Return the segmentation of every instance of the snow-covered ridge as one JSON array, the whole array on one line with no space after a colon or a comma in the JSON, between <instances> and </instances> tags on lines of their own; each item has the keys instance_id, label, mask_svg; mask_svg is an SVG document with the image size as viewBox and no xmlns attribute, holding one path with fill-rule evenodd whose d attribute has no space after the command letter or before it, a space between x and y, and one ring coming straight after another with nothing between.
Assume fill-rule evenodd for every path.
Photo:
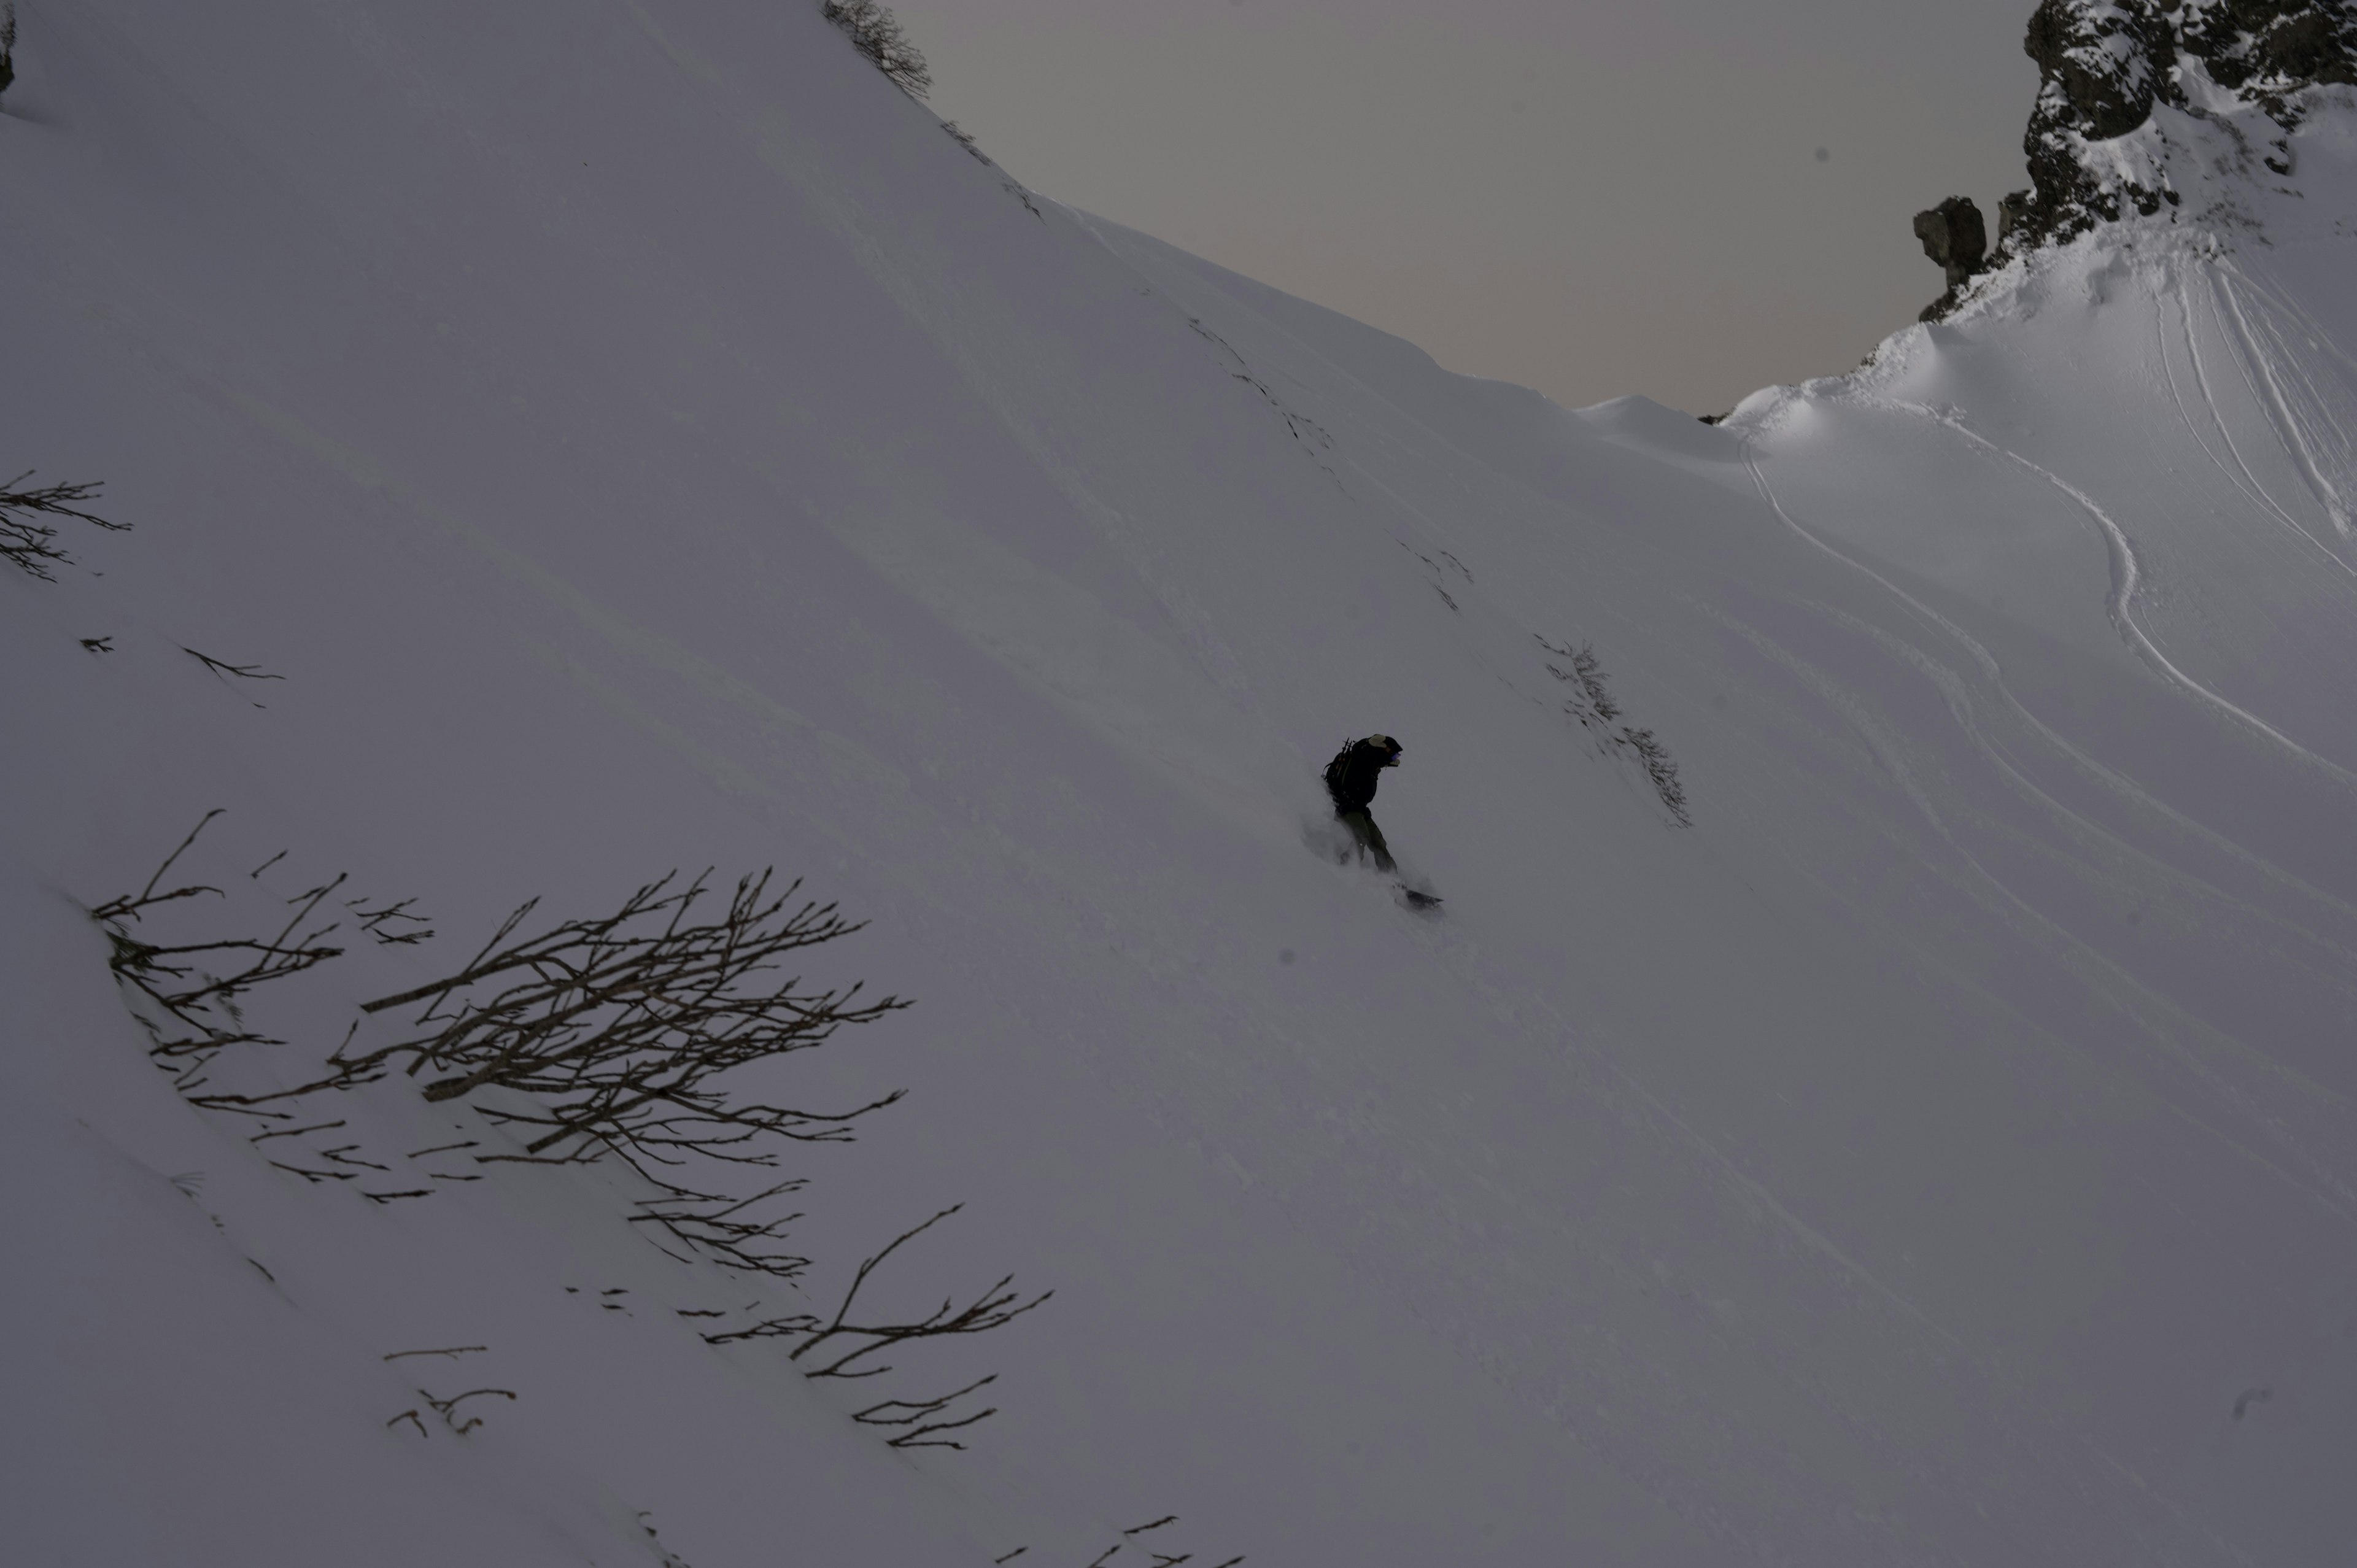
<instances>
[{"instance_id":1,"label":"snow-covered ridge","mask_svg":"<svg viewBox=\"0 0 2357 1568\"><path fill-rule=\"evenodd\" d=\"M2256 184L2251 231L2124 214L2027 262L1852 379L1765 392L1717 428L1635 399L1569 413L1523 389L1448 375L1410 345L1020 189L876 72L813 3L27 5L0 134L0 474L105 481L100 510L133 532L60 533L85 570L0 574L6 746L0 747L0 1309L16 1362L0 1491L13 1559L47 1563L2326 1563L2352 1533L2345 1457L2357 1443L2357 790L2352 310L2338 114L2305 113L2290 197ZM599 916L670 867L796 875L866 929L810 952L810 981L916 999L746 1088L822 1111L909 1090L848 1145L790 1162L806 1279L772 1287L653 1245L627 1171L483 1163L516 1129L395 1072L272 1140L159 1073L92 918L219 807L180 869L225 891L155 915L250 931L342 870L353 923L413 897L432 941L363 940L254 1002L253 1074L294 1073L407 1015L361 1006L449 975L528 897L551 921ZM875 1283L879 1305L921 1313L1006 1274L1052 1302L876 1390L805 1378L780 1338L718 1335L835 1301L864 1257L962 1199ZM1330 856L1317 770L1341 738L1382 729L1406 745L1374 808L1402 858L1448 897L1436 922ZM857 1412L993 1374L969 1452L895 1450ZM1676 757L1691 827L1596 725L1598 688Z\"/></svg>"}]
</instances>

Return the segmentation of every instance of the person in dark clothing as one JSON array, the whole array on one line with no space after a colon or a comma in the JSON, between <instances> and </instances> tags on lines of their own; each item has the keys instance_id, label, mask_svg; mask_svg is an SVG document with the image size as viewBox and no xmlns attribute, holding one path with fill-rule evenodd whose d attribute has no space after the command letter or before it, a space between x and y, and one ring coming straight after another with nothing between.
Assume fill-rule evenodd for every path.
<instances>
[{"instance_id":1,"label":"person in dark clothing","mask_svg":"<svg viewBox=\"0 0 2357 1568\"><path fill-rule=\"evenodd\" d=\"M1348 828L1363 858L1372 858L1376 867L1389 875L1398 871L1385 840L1369 811L1383 768L1397 766L1403 748L1394 737L1378 734L1355 741L1340 752L1328 766L1323 776L1339 820Z\"/></svg>"}]
</instances>

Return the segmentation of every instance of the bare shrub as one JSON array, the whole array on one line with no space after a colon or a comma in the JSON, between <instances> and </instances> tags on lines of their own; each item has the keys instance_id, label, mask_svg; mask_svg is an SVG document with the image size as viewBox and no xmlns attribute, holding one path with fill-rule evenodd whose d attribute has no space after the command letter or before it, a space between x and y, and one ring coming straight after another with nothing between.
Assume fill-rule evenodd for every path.
<instances>
[{"instance_id":1,"label":"bare shrub","mask_svg":"<svg viewBox=\"0 0 2357 1568\"><path fill-rule=\"evenodd\" d=\"M1555 645L1543 637L1535 638L1544 650L1569 666L1548 660L1544 665L1549 673L1573 690L1563 710L1596 736L1605 751L1632 755L1644 771L1661 803L1680 827L1693 825L1686 795L1674 761L1652 730L1618 723L1624 713L1608 689L1605 672L1590 643Z\"/></svg>"},{"instance_id":2,"label":"bare shrub","mask_svg":"<svg viewBox=\"0 0 2357 1568\"><path fill-rule=\"evenodd\" d=\"M864 928L810 900L787 912L801 883L772 896L769 871L740 879L723 910L698 919L706 877L673 891L673 875L640 887L612 916L563 921L539 935L511 940L538 901L521 906L457 974L362 1004L364 1015L424 1003L415 1023L432 1030L361 1053L331 1057L339 1089L373 1080L398 1068L408 1076L434 1073L423 1090L427 1101L453 1101L490 1088L516 1091L531 1101L476 1106L493 1122L527 1130L523 1153L479 1158L580 1164L614 1154L680 1197L694 1197L661 1174L694 1156L756 1165L774 1165L772 1141L842 1141L854 1120L899 1101L901 1090L845 1112L823 1112L738 1101L713 1080L735 1069L823 1045L840 1026L871 1022L909 1004L895 996L860 1004L857 983L845 989L803 990L799 977L771 983L760 978L785 954L834 940Z\"/></svg>"},{"instance_id":3,"label":"bare shrub","mask_svg":"<svg viewBox=\"0 0 2357 1568\"><path fill-rule=\"evenodd\" d=\"M920 100L926 97L932 83L930 70L920 52L908 38L901 23L880 0L823 0L822 14L850 38L855 47L901 89Z\"/></svg>"},{"instance_id":4,"label":"bare shrub","mask_svg":"<svg viewBox=\"0 0 2357 1568\"><path fill-rule=\"evenodd\" d=\"M972 134L965 131L953 121L944 121L942 128L971 156L986 166L992 165L992 160L979 147L977 140Z\"/></svg>"},{"instance_id":5,"label":"bare shrub","mask_svg":"<svg viewBox=\"0 0 2357 1568\"><path fill-rule=\"evenodd\" d=\"M103 488L99 482L69 483L21 489L34 475L30 469L0 485L0 555L38 579L55 582L54 568L73 564L73 557L55 543L58 527L34 520L44 516L75 520L111 532L126 532L131 525L117 523L83 510L78 504L94 499ZM0 70L0 89L5 89L6 76ZM0 65L5 65L6 51L0 48ZM13 28L13 10L7 14L7 24Z\"/></svg>"},{"instance_id":6,"label":"bare shrub","mask_svg":"<svg viewBox=\"0 0 2357 1568\"><path fill-rule=\"evenodd\" d=\"M786 1144L845 1142L856 1120L901 1099L899 1090L844 1112L815 1112L737 1098L721 1079L737 1069L823 1045L842 1026L872 1022L909 1004L896 996L861 1002L861 984L822 989L779 974L784 957L861 930L829 904L797 899L799 881L773 893L770 871L741 878L723 906L714 906L706 875L677 886L676 873L640 887L613 913L522 934L538 901L525 902L453 973L361 1005L363 1016L416 1006L410 1031L392 1043L356 1049L361 1023L296 1087L239 1093L209 1085L204 1071L231 1046L283 1044L246 1025L239 996L341 954L322 940L338 927L316 918L344 876L296 896L293 916L274 937L170 943L146 941L134 928L158 906L223 894L211 885L167 886L167 876L218 811L207 815L140 889L92 911L113 942L113 966L149 1027L155 1054L192 1102L274 1122L252 1140L277 1167L315 1183L355 1182L395 1170L350 1142L320 1146L344 1120L299 1121L291 1108L313 1095L360 1089L395 1076L421 1078L426 1101L467 1101L489 1121L523 1133L522 1152L470 1153L472 1162L571 1165L620 1159L656 1188L630 1218L679 1246L673 1256L795 1283L810 1263L785 1245L801 1178L772 1181L747 1197L725 1191L726 1167L772 1167ZM858 1380L893 1372L882 1353L922 1341L980 1334L1003 1326L1050 1299L1015 1291L1012 1275L921 1315L869 1313L861 1297L882 1263L963 1207L953 1205L905 1232L861 1263L831 1316L797 1310L704 1333L710 1344L780 1339L807 1377ZM996 1412L970 1403L994 1373L932 1398L885 1400L853 1413L856 1422L888 1430L892 1446L963 1448L956 1435ZM344 902L379 944L409 944L431 936L408 905L352 897ZM426 1405L460 1434L479 1423L452 1413L459 1401L510 1393L481 1389ZM377 1203L429 1196L432 1187L380 1191L356 1187ZM408 1160L480 1148L465 1139L410 1153ZM414 1410L389 1423L425 1425ZM480 1179L428 1171L435 1180Z\"/></svg>"},{"instance_id":7,"label":"bare shrub","mask_svg":"<svg viewBox=\"0 0 2357 1568\"><path fill-rule=\"evenodd\" d=\"M1650 729L1625 729L1620 738L1638 757L1664 807L1682 826L1691 825L1685 793L1674 762Z\"/></svg>"}]
</instances>

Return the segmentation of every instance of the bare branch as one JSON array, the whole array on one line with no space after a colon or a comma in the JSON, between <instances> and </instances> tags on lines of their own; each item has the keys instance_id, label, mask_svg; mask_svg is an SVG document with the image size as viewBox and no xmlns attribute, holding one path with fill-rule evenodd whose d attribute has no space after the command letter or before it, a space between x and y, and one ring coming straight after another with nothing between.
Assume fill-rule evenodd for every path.
<instances>
[{"instance_id":1,"label":"bare branch","mask_svg":"<svg viewBox=\"0 0 2357 1568\"><path fill-rule=\"evenodd\" d=\"M996 1406L956 1419L932 1419L945 1416L949 1407L957 1401L996 1380L996 1374L990 1374L950 1393L927 1401L888 1400L854 1413L855 1420L866 1424L908 1429L887 1440L892 1447L942 1446L963 1451L963 1443L931 1435L969 1427L998 1412Z\"/></svg>"},{"instance_id":2,"label":"bare branch","mask_svg":"<svg viewBox=\"0 0 2357 1568\"><path fill-rule=\"evenodd\" d=\"M264 671L258 665L251 664L242 665L232 664L214 658L184 645L182 650L197 660L219 678L232 677L261 681L283 681L284 675Z\"/></svg>"},{"instance_id":3,"label":"bare branch","mask_svg":"<svg viewBox=\"0 0 2357 1568\"><path fill-rule=\"evenodd\" d=\"M74 564L71 555L55 544L58 528L32 520L42 515L76 520L107 531L124 532L130 525L113 522L81 509L76 504L95 499L103 487L98 482L68 483L20 489L33 475L30 469L0 485L0 555L38 579L55 582L54 567Z\"/></svg>"},{"instance_id":4,"label":"bare branch","mask_svg":"<svg viewBox=\"0 0 2357 1568\"><path fill-rule=\"evenodd\" d=\"M832 1320L795 1348L788 1358L793 1361L834 1339L860 1341L833 1360L806 1371L812 1378L870 1376L889 1369L877 1368L853 1373L845 1369L854 1362L888 1348L920 1339L985 1332L1001 1326L1041 1305L1052 1296L1052 1290L1024 1303L1010 1287L1013 1275L1005 1276L961 1309L950 1299L922 1319L902 1323L853 1324L848 1318L860 1292L875 1270L899 1248L962 1209L963 1204L952 1206L905 1232L861 1265Z\"/></svg>"},{"instance_id":5,"label":"bare branch","mask_svg":"<svg viewBox=\"0 0 2357 1568\"><path fill-rule=\"evenodd\" d=\"M151 1056L178 1073L175 1085L195 1103L243 1111L286 1095L246 1096L203 1090L203 1069L228 1046L283 1043L247 1026L240 998L254 988L308 970L343 952L322 940L337 929L334 922L302 930L319 905L344 880L343 876L287 900L294 912L280 930L267 939L230 939L178 944L150 942L132 934L132 927L158 906L222 890L206 884L156 891L167 873L221 811L209 811L137 893L112 899L91 911L110 937L109 966L125 990L148 1005L133 1007L151 1033Z\"/></svg>"},{"instance_id":6,"label":"bare branch","mask_svg":"<svg viewBox=\"0 0 2357 1568\"><path fill-rule=\"evenodd\" d=\"M463 1435L482 1424L482 1417L471 1417L461 1423L454 1412L464 1401L479 1397L500 1397L511 1402L519 1398L514 1391L503 1389L484 1388L468 1391L447 1400L438 1399L421 1389L418 1394L437 1412L455 1434Z\"/></svg>"},{"instance_id":7,"label":"bare branch","mask_svg":"<svg viewBox=\"0 0 2357 1568\"><path fill-rule=\"evenodd\" d=\"M761 1166L775 1164L774 1141L841 1142L856 1120L898 1101L899 1091L844 1112L820 1112L737 1101L713 1080L737 1068L823 1045L840 1026L872 1022L908 1004L898 997L861 1003L859 985L820 992L762 978L783 954L834 940L863 928L811 900L790 909L800 883L772 895L767 871L740 879L724 908L699 918L708 875L675 889L675 875L641 886L610 917L564 921L535 936L515 938L535 905L522 905L457 974L362 1004L366 1014L423 1002L417 1023L439 1027L363 1053L332 1058L348 1083L367 1082L397 1069L409 1077L433 1073L424 1097L437 1103L495 1088L521 1092L528 1101L478 1105L487 1117L531 1134L522 1155L477 1155L486 1162L588 1163L614 1154L685 1202L648 1215L657 1224L719 1218L732 1201L684 1187L665 1173L692 1156ZM737 1233L757 1240L771 1221Z\"/></svg>"},{"instance_id":8,"label":"bare branch","mask_svg":"<svg viewBox=\"0 0 2357 1568\"><path fill-rule=\"evenodd\" d=\"M633 1223L653 1224L725 1267L747 1273L765 1273L790 1280L800 1277L809 1260L780 1250L773 1244L783 1240L787 1227L804 1217L800 1211L759 1219L752 1211L774 1199L799 1190L807 1183L798 1178L780 1182L745 1199L673 1190L658 1198L639 1200L640 1214L630 1217Z\"/></svg>"}]
</instances>

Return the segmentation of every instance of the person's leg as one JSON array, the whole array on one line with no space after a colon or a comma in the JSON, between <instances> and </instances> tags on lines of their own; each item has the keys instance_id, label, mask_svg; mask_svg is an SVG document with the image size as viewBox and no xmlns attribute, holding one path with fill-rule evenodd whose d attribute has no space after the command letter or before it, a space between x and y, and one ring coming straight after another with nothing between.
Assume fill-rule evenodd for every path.
<instances>
[{"instance_id":1,"label":"person's leg","mask_svg":"<svg viewBox=\"0 0 2357 1568\"><path fill-rule=\"evenodd\" d=\"M1350 830L1356 843L1366 855L1372 858L1378 868L1387 874L1396 873L1396 866L1382 832L1368 811L1361 810L1339 813L1339 818Z\"/></svg>"}]
</instances>

